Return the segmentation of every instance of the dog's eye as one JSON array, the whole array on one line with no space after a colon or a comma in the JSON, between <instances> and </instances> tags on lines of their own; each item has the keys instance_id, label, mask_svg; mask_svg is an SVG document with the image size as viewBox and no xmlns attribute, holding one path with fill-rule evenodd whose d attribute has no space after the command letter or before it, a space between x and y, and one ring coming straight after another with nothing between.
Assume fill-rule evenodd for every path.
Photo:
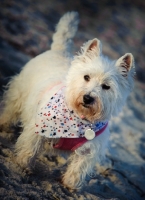
<instances>
[{"instance_id":1,"label":"dog's eye","mask_svg":"<svg viewBox=\"0 0 145 200\"><path fill-rule=\"evenodd\" d=\"M89 82L90 80L90 76L89 75L85 75L84 77L85 81Z\"/></svg>"},{"instance_id":2,"label":"dog's eye","mask_svg":"<svg viewBox=\"0 0 145 200\"><path fill-rule=\"evenodd\" d=\"M110 86L105 84L102 84L102 89L107 90L111 89L110 88Z\"/></svg>"}]
</instances>

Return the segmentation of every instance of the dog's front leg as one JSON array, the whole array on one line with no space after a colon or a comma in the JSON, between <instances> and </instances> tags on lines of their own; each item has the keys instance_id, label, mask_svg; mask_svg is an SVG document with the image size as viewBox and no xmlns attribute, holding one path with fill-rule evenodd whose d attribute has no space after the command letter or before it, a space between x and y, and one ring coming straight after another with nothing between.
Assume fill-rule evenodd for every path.
<instances>
[{"instance_id":1,"label":"dog's front leg","mask_svg":"<svg viewBox=\"0 0 145 200\"><path fill-rule=\"evenodd\" d=\"M69 160L69 164L66 172L63 176L63 177L62 181L65 186L71 189L79 189L82 185L83 181L85 180L86 174L90 174L91 173L94 166L95 166L96 160L94 157L94 156L79 154L74 153L70 156Z\"/></svg>"},{"instance_id":2,"label":"dog's front leg","mask_svg":"<svg viewBox=\"0 0 145 200\"><path fill-rule=\"evenodd\" d=\"M24 128L23 132L22 132L17 141L15 147L15 152L17 157L16 160L18 164L25 168L26 167L30 167L30 165L34 159L36 155L39 151L41 146L42 138L42 137L36 134L32 123L32 127L30 123L30 125L26 127L28 128Z\"/></svg>"}]
</instances>

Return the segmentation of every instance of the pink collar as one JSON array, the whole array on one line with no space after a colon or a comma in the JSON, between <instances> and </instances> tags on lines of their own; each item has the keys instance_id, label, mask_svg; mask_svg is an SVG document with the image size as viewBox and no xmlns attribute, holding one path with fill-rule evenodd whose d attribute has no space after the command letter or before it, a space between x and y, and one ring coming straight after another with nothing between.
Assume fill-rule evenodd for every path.
<instances>
[{"instance_id":1,"label":"pink collar","mask_svg":"<svg viewBox=\"0 0 145 200\"><path fill-rule=\"evenodd\" d=\"M88 141L85 137L80 137L82 138L60 138L58 143L54 145L54 148L62 150L69 150L73 151L80 147L81 146ZM101 129L95 133L95 137L99 136L102 132L103 133L106 128L107 128L108 124L107 122L106 125Z\"/></svg>"}]
</instances>

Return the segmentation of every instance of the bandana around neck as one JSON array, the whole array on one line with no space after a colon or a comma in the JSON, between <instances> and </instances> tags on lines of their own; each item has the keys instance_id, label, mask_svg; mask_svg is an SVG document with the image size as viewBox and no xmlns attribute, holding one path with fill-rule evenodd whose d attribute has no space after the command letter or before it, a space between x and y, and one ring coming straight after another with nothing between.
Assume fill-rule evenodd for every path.
<instances>
[{"instance_id":1,"label":"bandana around neck","mask_svg":"<svg viewBox=\"0 0 145 200\"><path fill-rule=\"evenodd\" d=\"M84 137L85 131L92 128L95 133L99 131L104 128L107 124L109 122L98 122L92 126L88 121L84 120L83 120L74 114L74 112L69 110L65 102L64 93L65 87L62 87L59 91L52 96L51 99L47 100L47 102L43 103L43 105L42 106L40 102L39 108L37 112L35 127L35 133L49 138L79 138Z\"/></svg>"}]
</instances>

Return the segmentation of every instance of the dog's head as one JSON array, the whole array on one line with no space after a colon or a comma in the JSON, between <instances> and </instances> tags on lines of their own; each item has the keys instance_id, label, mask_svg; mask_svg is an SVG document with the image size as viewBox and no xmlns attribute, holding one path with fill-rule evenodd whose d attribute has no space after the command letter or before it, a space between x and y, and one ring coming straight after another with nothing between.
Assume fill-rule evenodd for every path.
<instances>
[{"instance_id":1,"label":"dog's head","mask_svg":"<svg viewBox=\"0 0 145 200\"><path fill-rule=\"evenodd\" d=\"M80 116L82 116L91 122L103 120L108 120L112 114L116 114L122 107L128 95L133 87L134 63L134 59L131 53L128 53L121 57L116 61L112 61L106 57L102 55L102 47L101 43L98 39L94 39L87 42L81 49L81 53L75 56L70 69L67 76L66 81L66 102L69 108L73 110Z\"/></svg>"}]
</instances>

